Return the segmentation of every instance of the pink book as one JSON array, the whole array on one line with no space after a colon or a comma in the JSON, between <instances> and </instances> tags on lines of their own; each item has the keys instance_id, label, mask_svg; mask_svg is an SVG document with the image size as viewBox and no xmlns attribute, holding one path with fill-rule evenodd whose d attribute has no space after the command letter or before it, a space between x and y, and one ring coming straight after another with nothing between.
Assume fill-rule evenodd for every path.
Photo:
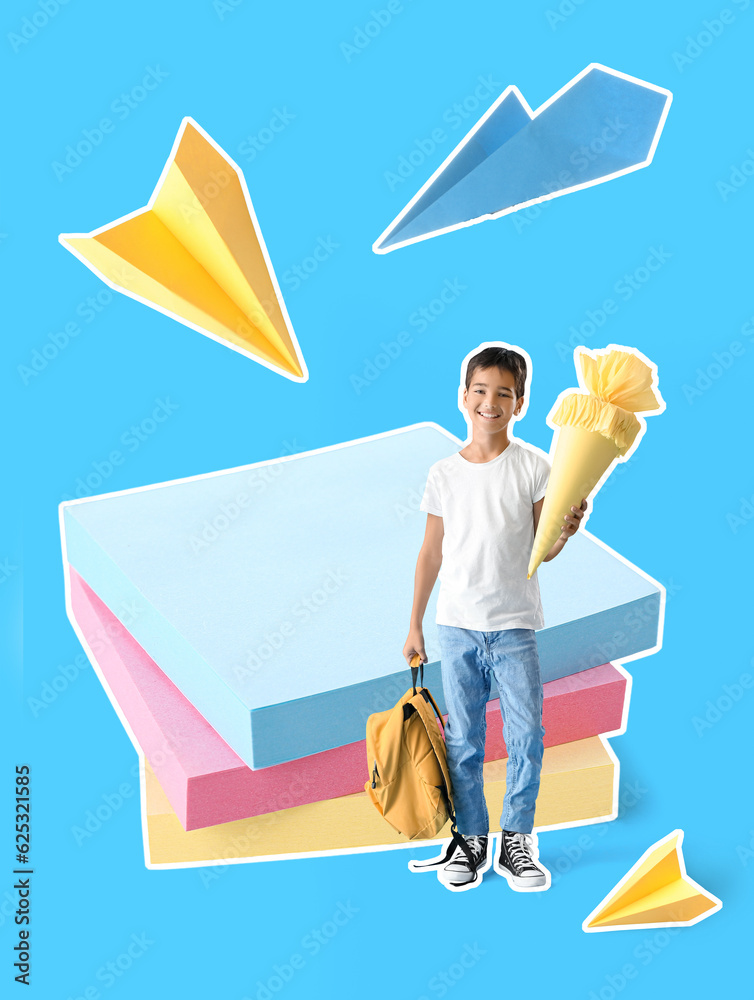
<instances>
[{"instance_id":1,"label":"pink book","mask_svg":"<svg viewBox=\"0 0 754 1000\"><path fill-rule=\"evenodd\" d=\"M130 734L151 764L177 816L188 831L362 791L369 774L364 740L259 770L251 770L223 740L73 569L69 567L72 611L107 692ZM608 663L544 684L545 746L558 745L621 729L627 682L625 673ZM506 758L498 699L487 706L487 740L485 760Z\"/></svg>"}]
</instances>

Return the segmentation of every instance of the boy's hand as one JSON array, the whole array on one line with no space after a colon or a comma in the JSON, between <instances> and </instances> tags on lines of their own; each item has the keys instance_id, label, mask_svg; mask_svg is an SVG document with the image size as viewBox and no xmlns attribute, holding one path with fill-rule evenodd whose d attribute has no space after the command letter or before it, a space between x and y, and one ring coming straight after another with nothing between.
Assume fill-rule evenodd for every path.
<instances>
[{"instance_id":1,"label":"boy's hand","mask_svg":"<svg viewBox=\"0 0 754 1000\"><path fill-rule=\"evenodd\" d=\"M423 631L420 629L411 629L403 649L403 655L409 665L411 660L414 655L419 655L421 663L427 663L428 661L424 645Z\"/></svg>"},{"instance_id":2,"label":"boy's hand","mask_svg":"<svg viewBox=\"0 0 754 1000\"><path fill-rule=\"evenodd\" d=\"M576 533L588 507L587 500L583 498L579 509L572 505L570 515L565 515L564 519L566 523L562 526L560 538L565 542Z\"/></svg>"}]
</instances>

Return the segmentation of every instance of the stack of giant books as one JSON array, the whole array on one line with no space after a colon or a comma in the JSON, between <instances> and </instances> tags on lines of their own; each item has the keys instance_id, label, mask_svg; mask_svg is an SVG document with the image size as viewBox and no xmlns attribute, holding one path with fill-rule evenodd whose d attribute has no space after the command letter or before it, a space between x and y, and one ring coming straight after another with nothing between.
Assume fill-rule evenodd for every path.
<instances>
[{"instance_id":1,"label":"stack of giant books","mask_svg":"<svg viewBox=\"0 0 754 1000\"><path fill-rule=\"evenodd\" d=\"M151 867L214 864L240 860L386 849L408 843L380 817L363 789L369 773L364 736L368 715L392 706L411 684L401 654L412 597L414 568L426 521L417 506L430 465L460 448L460 441L434 424L422 424L365 439L224 472L63 504L61 514L69 615L109 697L143 761L142 805L146 863ZM629 674L610 661L637 657L657 648L662 588L585 532L579 532L558 558L538 572L547 626L537 634L544 687L545 756L535 822L537 830L603 821L616 815L619 764L605 737L625 728L630 687ZM500 814L505 786L507 748L495 690L488 705L485 789L492 818ZM425 615L426 683L444 710L432 599Z\"/></svg>"}]
</instances>

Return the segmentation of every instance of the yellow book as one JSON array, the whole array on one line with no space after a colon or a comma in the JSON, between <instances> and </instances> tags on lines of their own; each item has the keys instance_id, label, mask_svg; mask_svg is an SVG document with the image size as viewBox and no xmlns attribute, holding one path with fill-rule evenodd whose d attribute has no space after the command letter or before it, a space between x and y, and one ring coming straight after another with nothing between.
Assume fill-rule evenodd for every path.
<instances>
[{"instance_id":1,"label":"yellow book","mask_svg":"<svg viewBox=\"0 0 754 1000\"><path fill-rule=\"evenodd\" d=\"M183 119L172 150L148 205L88 234L60 234L59 241L114 290L122 292L295 381L306 381L308 376L241 171L226 154L191 118Z\"/></svg>"},{"instance_id":2,"label":"yellow book","mask_svg":"<svg viewBox=\"0 0 754 1000\"><path fill-rule=\"evenodd\" d=\"M217 864L230 860L269 859L295 855L334 854L409 845L415 850L418 843L407 841L383 820L365 792L299 806L264 815L187 832L182 828L148 762L143 770L142 794L146 861L149 867ZM618 763L605 739L597 737L545 749L535 820L536 829L575 825L615 818ZM502 812L507 759L484 764L485 792L491 817ZM449 823L440 838L450 836Z\"/></svg>"},{"instance_id":3,"label":"yellow book","mask_svg":"<svg viewBox=\"0 0 754 1000\"><path fill-rule=\"evenodd\" d=\"M722 902L687 876L681 848L683 830L676 830L650 847L639 860L585 920L582 925L584 931L593 931L691 925L711 915L722 907Z\"/></svg>"}]
</instances>

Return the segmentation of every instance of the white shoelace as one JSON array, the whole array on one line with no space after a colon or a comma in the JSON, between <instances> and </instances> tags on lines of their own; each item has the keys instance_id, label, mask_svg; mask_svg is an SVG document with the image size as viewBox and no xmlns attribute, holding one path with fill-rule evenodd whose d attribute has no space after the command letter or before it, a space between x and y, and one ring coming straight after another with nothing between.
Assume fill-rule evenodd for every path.
<instances>
[{"instance_id":1,"label":"white shoelace","mask_svg":"<svg viewBox=\"0 0 754 1000\"><path fill-rule=\"evenodd\" d=\"M477 836L472 836L465 839L474 859L478 862L483 853L483 842L481 838ZM449 863L450 865L460 863L468 869L470 866L469 859L459 844Z\"/></svg>"},{"instance_id":2,"label":"white shoelace","mask_svg":"<svg viewBox=\"0 0 754 1000\"><path fill-rule=\"evenodd\" d=\"M529 834L517 833L513 834L504 834L506 841L506 845L511 862L518 865L521 869L533 869L540 872L531 854L532 850L532 839Z\"/></svg>"}]
</instances>

